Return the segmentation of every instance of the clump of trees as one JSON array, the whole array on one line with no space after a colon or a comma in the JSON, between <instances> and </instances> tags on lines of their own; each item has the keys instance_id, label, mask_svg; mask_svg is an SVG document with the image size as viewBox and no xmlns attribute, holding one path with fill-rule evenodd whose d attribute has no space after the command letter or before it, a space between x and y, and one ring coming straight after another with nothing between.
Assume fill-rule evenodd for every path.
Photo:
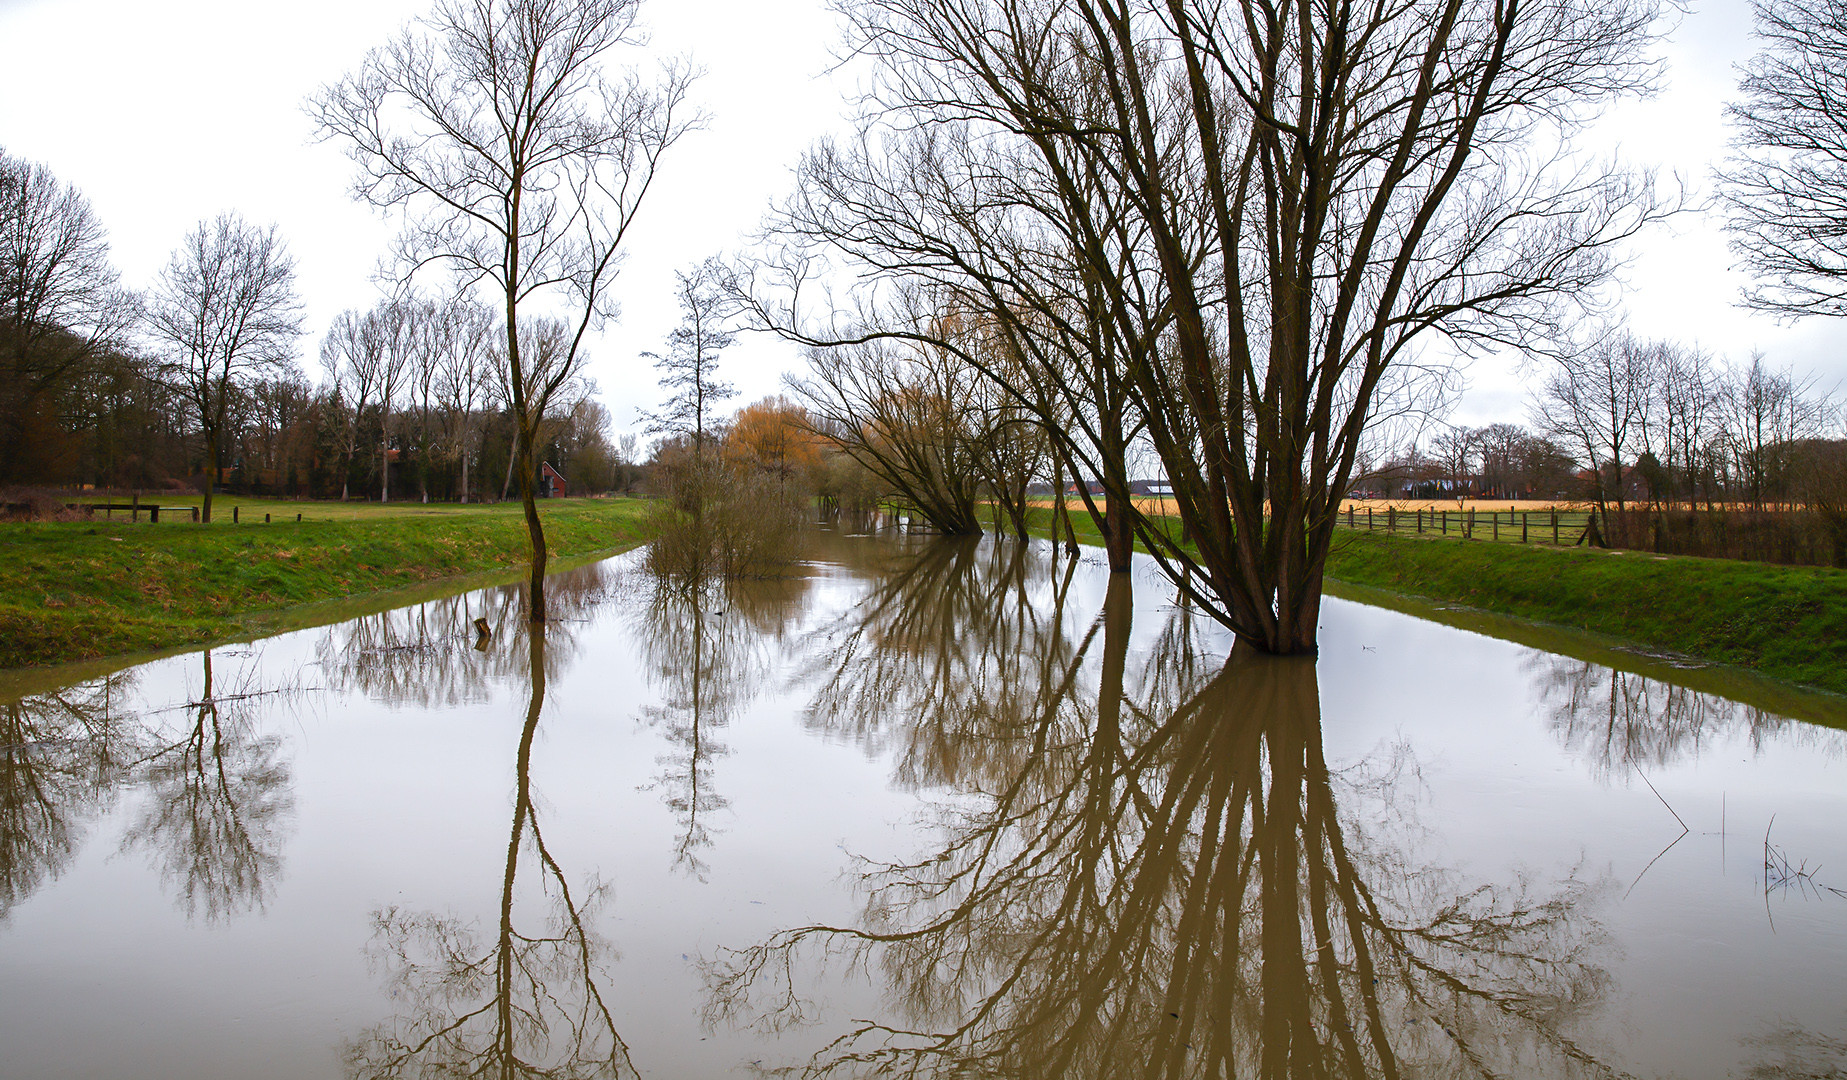
<instances>
[{"instance_id":1,"label":"clump of trees","mask_svg":"<svg viewBox=\"0 0 1847 1080\"><path fill-rule=\"evenodd\" d=\"M1596 504L1604 540L1653 550L1847 565L1847 526L1834 511L1847 497L1839 467L1847 442L1834 438L1844 417L1840 404L1810 382L1773 367L1759 354L1742 364L1726 364L1697 349L1611 331L1564 356L1533 398L1533 419L1583 464L1584 493Z\"/></svg>"},{"instance_id":2,"label":"clump of trees","mask_svg":"<svg viewBox=\"0 0 1847 1080\"><path fill-rule=\"evenodd\" d=\"M1550 328L1560 309L1606 280L1615 246L1662 212L1647 178L1576 161L1562 148L1597 107L1645 86L1653 71L1643 56L1656 5L1550 0L1515 7L1471 0L1432 6L1270 8L1253 2L1132 6L1091 0L886 0L845 5L852 47L880 69L861 131L813 150L773 224L775 264L739 282L759 324L824 350L859 350L882 364L893 349L946 351L1036 423L1063 472L1100 483L1113 566L1126 570L1129 534L1146 544L1182 591L1253 647L1276 654L1313 652L1328 543L1372 424L1429 400L1444 375L1416 361L1432 333L1470 344L1517 341ZM1184 528L1177 536L1135 509L1125 486L1137 446L1160 462ZM851 303L810 312L802 285L830 269L858 275Z\"/></svg>"},{"instance_id":3,"label":"clump of trees","mask_svg":"<svg viewBox=\"0 0 1847 1080\"><path fill-rule=\"evenodd\" d=\"M160 444L145 437L167 426L170 398L129 346L138 311L135 295L121 286L109 255L106 231L84 195L58 180L44 165L19 159L0 148L0 486L84 473L130 476L165 465L129 448Z\"/></svg>"},{"instance_id":4,"label":"clump of trees","mask_svg":"<svg viewBox=\"0 0 1847 1080\"><path fill-rule=\"evenodd\" d=\"M1754 355L1743 365L1728 365L1699 350L1663 341L1647 341L1619 331L1604 334L1561 358L1532 399L1534 422L1581 462L1589 478L1589 493L1600 509L1641 501L1650 504L1742 504L1758 510L1803 501L1805 464L1814 444L1833 432L1841 418L1839 406L1808 383Z\"/></svg>"},{"instance_id":5,"label":"clump of trees","mask_svg":"<svg viewBox=\"0 0 1847 1080\"><path fill-rule=\"evenodd\" d=\"M277 230L227 213L195 227L145 297L123 286L108 257L107 234L86 200L43 166L0 153L0 487L134 489L188 487L273 496L410 498L466 501L507 497L513 488L518 426L503 371L502 326L492 309L464 298L433 300L408 293L336 317L320 346L321 381L311 382L295 359L300 314L287 247ZM551 464L579 491L630 490L639 478L634 440L611 442L608 413L591 398L595 386L580 377L563 380L534 429L534 460Z\"/></svg>"},{"instance_id":6,"label":"clump of trees","mask_svg":"<svg viewBox=\"0 0 1847 1080\"><path fill-rule=\"evenodd\" d=\"M708 260L676 276L681 322L670 334L665 352L643 354L655 363L668 396L662 407L647 416L648 431L661 437L653 458L653 482L664 498L657 514L657 536L648 553L651 567L662 575L693 584L776 572L795 558L799 525L810 515L812 442L800 410L774 398L749 407L728 421L717 410L737 392L719 373L720 355L736 341L728 302L722 287L723 269L716 260Z\"/></svg>"}]
</instances>

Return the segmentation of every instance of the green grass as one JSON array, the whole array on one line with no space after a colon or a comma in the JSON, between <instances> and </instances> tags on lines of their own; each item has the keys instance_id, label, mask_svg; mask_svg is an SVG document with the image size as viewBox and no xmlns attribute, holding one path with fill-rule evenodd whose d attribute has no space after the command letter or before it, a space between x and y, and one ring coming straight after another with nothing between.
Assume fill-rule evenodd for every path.
<instances>
[{"instance_id":1,"label":"green grass","mask_svg":"<svg viewBox=\"0 0 1847 1080\"><path fill-rule=\"evenodd\" d=\"M297 605L351 597L520 565L528 556L528 541L518 504L451 506L336 504L214 499L214 524L125 522L0 523L0 668L57 663L215 641L286 623L278 614ZM639 500L551 500L542 506L551 557L560 560L629 547L647 539L647 504ZM243 506L240 525L231 525L231 503ZM161 505L185 505L185 500L162 500ZM261 523L267 509L274 523Z\"/></svg>"},{"instance_id":2,"label":"green grass","mask_svg":"<svg viewBox=\"0 0 1847 1080\"><path fill-rule=\"evenodd\" d=\"M1847 571L1576 548L1559 548L1343 529L1336 535L1327 573L1334 580L1592 632L1638 647L1740 667L1775 679L1847 694ZM1079 540L1093 545L1101 541L1088 515L1073 514ZM1050 511L1041 511L1032 522L1049 531Z\"/></svg>"}]
</instances>

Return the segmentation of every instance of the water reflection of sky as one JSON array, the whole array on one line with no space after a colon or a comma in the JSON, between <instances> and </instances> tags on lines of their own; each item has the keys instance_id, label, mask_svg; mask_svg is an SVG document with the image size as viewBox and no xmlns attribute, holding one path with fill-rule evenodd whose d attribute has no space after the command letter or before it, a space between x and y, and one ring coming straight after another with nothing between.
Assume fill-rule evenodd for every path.
<instances>
[{"instance_id":1,"label":"water reflection of sky","mask_svg":"<svg viewBox=\"0 0 1847 1080\"><path fill-rule=\"evenodd\" d=\"M1847 874L1841 734L1654 679L1337 599L1327 602L1322 657L1308 679L1219 671L1230 644L1220 629L1186 619L1155 575L1138 573L1126 594L1095 561L1053 561L1049 548L827 538L798 578L687 591L655 584L629 558L560 577L543 642L526 637L512 589L490 589L209 654L176 657L4 706L0 1075L407 1075L549 1031L512 1056L586 1075L651 1075L721 1075L750 1063L864 1066L829 1041L859 1029L852 1052L928 1073L1035 1069L1204 1075L1210 1059L1272 1074L1498 1069L1710 1076L1827 1057L1847 1028L1840 996L1847 940ZM803 1009L785 1010L772 982L724 982L751 955L788 958ZM1777 854L1816 873L1765 893L1764 839ZM1190 992L1196 1004L1181 1032L1153 1003ZM475 618L496 629L477 649Z\"/></svg>"}]
</instances>

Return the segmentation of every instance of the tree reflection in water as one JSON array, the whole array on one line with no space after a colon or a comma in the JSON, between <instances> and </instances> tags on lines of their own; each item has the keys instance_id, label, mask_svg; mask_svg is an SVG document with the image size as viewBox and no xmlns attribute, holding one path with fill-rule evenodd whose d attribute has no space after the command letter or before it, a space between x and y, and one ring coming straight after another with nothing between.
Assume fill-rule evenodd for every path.
<instances>
[{"instance_id":1,"label":"tree reflection in water","mask_svg":"<svg viewBox=\"0 0 1847 1080\"><path fill-rule=\"evenodd\" d=\"M125 671L91 682L0 704L0 919L67 868L91 820L110 802L131 761L140 754L138 717L123 710L120 703L133 690L134 674Z\"/></svg>"},{"instance_id":2,"label":"tree reflection in water","mask_svg":"<svg viewBox=\"0 0 1847 1080\"><path fill-rule=\"evenodd\" d=\"M538 623L525 632L529 695L516 755L516 785L494 934L486 941L473 924L452 915L389 908L375 913L372 956L385 969L392 995L410 1004L408 1012L365 1033L346 1048L348 1075L360 1078L441 1077L539 1077L575 1080L634 1076L634 1070L599 986L614 949L593 927L607 889L595 880L575 892L544 839L532 789L531 751L543 709L548 667L546 626ZM542 905L546 914L534 921L532 910Z\"/></svg>"},{"instance_id":3,"label":"tree reflection in water","mask_svg":"<svg viewBox=\"0 0 1847 1080\"><path fill-rule=\"evenodd\" d=\"M1563 655L1534 650L1528 654L1524 665L1533 673L1537 696L1551 729L1565 749L1586 762L1599 780L1626 773L1633 767L1665 767L1696 758L1710 742L1743 734L1755 753L1773 741L1784 747L1799 747L1808 753L1835 757L1847 750L1847 740L1841 732L1793 720L1761 709L1638 674Z\"/></svg>"},{"instance_id":4,"label":"tree reflection in water","mask_svg":"<svg viewBox=\"0 0 1847 1080\"><path fill-rule=\"evenodd\" d=\"M668 741L669 751L656 760L662 767L650 786L663 791L663 799L678 823L673 866L703 880L707 869L699 854L715 842L710 820L729 804L714 784L714 763L731 752L719 735L761 689L761 679L772 667L769 649L785 637L790 622L799 612L809 581L798 575L727 581L712 575L655 573L645 600L634 606L634 629L650 682L658 688L659 702L642 708L641 718Z\"/></svg>"},{"instance_id":5,"label":"tree reflection in water","mask_svg":"<svg viewBox=\"0 0 1847 1080\"><path fill-rule=\"evenodd\" d=\"M187 915L215 923L262 906L274 890L282 865L282 847L293 809L290 769L280 758L280 739L257 731L258 699L271 706L293 694L259 689L242 676L233 690L220 686L211 649L201 654L203 680L184 706L147 714L123 707L136 681L133 671L0 705L0 918L64 871L75 854L88 823L127 790L140 789L120 849L145 852ZM176 725L166 718L174 713L185 718Z\"/></svg>"},{"instance_id":6,"label":"tree reflection in water","mask_svg":"<svg viewBox=\"0 0 1847 1080\"><path fill-rule=\"evenodd\" d=\"M357 691L385 704L429 709L487 701L494 683L526 681L527 650L516 646L523 634L522 586L507 585L478 590L356 618L325 628L315 646L316 662L333 689ZM546 596L553 641L544 657L554 676L574 658L577 642L566 630L623 587L621 571L603 563L594 563L550 578ZM490 632L484 642L476 629L476 620L485 620ZM513 640L515 647L493 647L502 640Z\"/></svg>"},{"instance_id":7,"label":"tree reflection in water","mask_svg":"<svg viewBox=\"0 0 1847 1080\"><path fill-rule=\"evenodd\" d=\"M877 726L911 746L899 755L912 780L979 795L944 806L937 843L910 862L866 865L864 917L854 925L791 928L708 965L708 1021L776 1027L808 1020L800 974L829 959L885 975L891 1016L859 1021L794 1072L940 1076L1188 1076L1613 1075L1573 1032L1606 999L1609 979L1596 960L1606 938L1583 907L1601 889L1572 878L1553 886L1467 884L1455 873L1419 865L1402 823L1416 794L1413 765L1402 752L1335 774L1324 761L1314 662L1238 656L1214 673L1195 665L1186 630L1169 625L1146 656L1131 656L1129 579L1114 575L1101 619L1079 640L1061 645L1057 618L1024 625L1028 606L993 602L1011 569L980 579L976 551L955 555L909 598L900 575L874 594L858 630L880 648L864 648L843 633L816 706L815 721ZM935 604L959 605L972 620L945 617Z\"/></svg>"},{"instance_id":8,"label":"tree reflection in water","mask_svg":"<svg viewBox=\"0 0 1847 1080\"><path fill-rule=\"evenodd\" d=\"M183 707L189 721L174 738L163 738L143 755L136 768L146 796L122 839L122 850L146 849L166 881L177 886L179 902L190 916L202 913L210 923L262 906L273 891L282 866L281 849L293 807L290 767L279 758L280 737L258 732L259 701L280 696L243 683L228 692L215 686L212 650L202 653L203 683L197 699Z\"/></svg>"}]
</instances>

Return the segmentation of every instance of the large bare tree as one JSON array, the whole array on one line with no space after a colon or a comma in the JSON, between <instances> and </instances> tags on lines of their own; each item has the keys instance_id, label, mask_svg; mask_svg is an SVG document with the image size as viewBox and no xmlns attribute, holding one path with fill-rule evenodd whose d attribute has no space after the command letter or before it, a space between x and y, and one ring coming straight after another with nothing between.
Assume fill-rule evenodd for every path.
<instances>
[{"instance_id":1,"label":"large bare tree","mask_svg":"<svg viewBox=\"0 0 1847 1080\"><path fill-rule=\"evenodd\" d=\"M1757 33L1765 47L1743 67L1739 99L1726 108L1735 129L1733 156L1719 172L1719 192L1734 247L1756 282L1744 292L1747 306L1784 315L1847 315L1847 132L1841 120L1847 113L1847 3L1842 0L1754 0Z\"/></svg>"},{"instance_id":2,"label":"large bare tree","mask_svg":"<svg viewBox=\"0 0 1847 1080\"><path fill-rule=\"evenodd\" d=\"M610 74L604 64L620 46L637 43L637 0L439 0L429 15L368 56L358 71L317 93L309 108L322 136L343 144L358 166L357 197L404 216L399 255L407 276L427 266L447 269L466 290L489 290L504 313L504 378L517 424L515 464L532 549L529 618L543 620L546 541L535 498L535 442L550 394L572 378L581 365L584 337L616 312L610 292L623 243L666 150L699 120L683 107L692 72L669 64L653 82L633 72ZM521 349L522 320L541 315L566 321L565 351L545 378L533 378Z\"/></svg>"},{"instance_id":3,"label":"large bare tree","mask_svg":"<svg viewBox=\"0 0 1847 1080\"><path fill-rule=\"evenodd\" d=\"M1014 327L1028 357L1038 320L1061 327L1047 356L1074 356L1096 339L1172 486L1193 550L1124 507L1176 583L1253 646L1274 653L1312 652L1334 518L1372 422L1415 401L1433 335L1465 347L1502 345L1554 330L1561 303L1580 299L1607 279L1616 246L1661 212L1651 180L1572 155L1571 138L1600 105L1648 86L1653 0L1421 0L1369 5L1213 0L864 0L846 5L856 51L879 65L871 115L856 144L824 146L811 156L782 231L808 258L821 249L872 269L876 283L922 279ZM1095 398L1076 412L1080 422L1105 411Z\"/></svg>"},{"instance_id":4,"label":"large bare tree","mask_svg":"<svg viewBox=\"0 0 1847 1080\"><path fill-rule=\"evenodd\" d=\"M293 343L300 332L301 310L295 291L295 266L275 226L253 226L234 213L225 213L195 227L176 249L147 302L148 331L166 350L164 361L174 385L191 407L204 440L203 522L210 523L213 489L217 481L221 440L232 400L255 378L287 369L292 362Z\"/></svg>"},{"instance_id":5,"label":"large bare tree","mask_svg":"<svg viewBox=\"0 0 1847 1080\"><path fill-rule=\"evenodd\" d=\"M133 295L120 287L108 253L107 235L83 194L57 180L44 166L12 157L0 148L0 482L29 478L37 464L29 461L32 440L29 434L46 393L72 378L105 351L120 344L137 311Z\"/></svg>"}]
</instances>

